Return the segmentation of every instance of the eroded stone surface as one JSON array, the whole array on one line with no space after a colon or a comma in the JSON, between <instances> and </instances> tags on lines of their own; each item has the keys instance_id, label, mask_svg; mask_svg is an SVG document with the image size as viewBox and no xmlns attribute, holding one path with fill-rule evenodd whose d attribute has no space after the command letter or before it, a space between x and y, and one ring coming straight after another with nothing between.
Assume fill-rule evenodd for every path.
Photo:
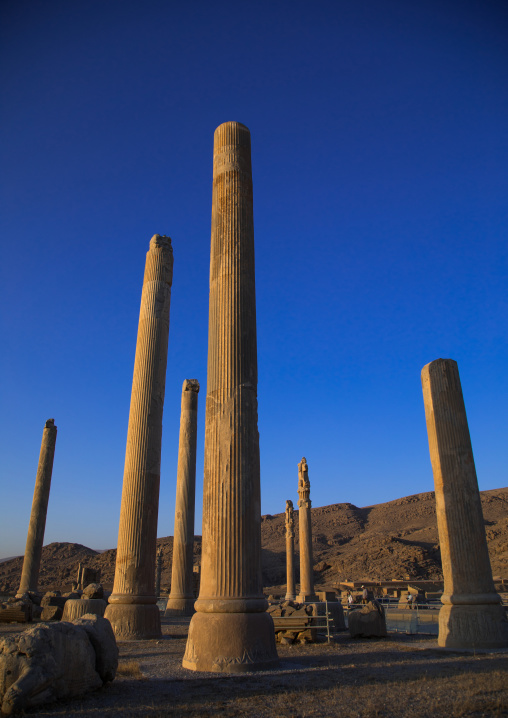
<instances>
[{"instance_id":1,"label":"eroded stone surface","mask_svg":"<svg viewBox=\"0 0 508 718\"><path fill-rule=\"evenodd\" d=\"M39 625L24 632L4 638L0 643L0 700L2 712L6 714L14 713L62 698L71 698L100 687L105 682L114 679L118 657L118 651L111 627L105 619L93 616L82 619L74 624L65 622Z\"/></svg>"}]
</instances>

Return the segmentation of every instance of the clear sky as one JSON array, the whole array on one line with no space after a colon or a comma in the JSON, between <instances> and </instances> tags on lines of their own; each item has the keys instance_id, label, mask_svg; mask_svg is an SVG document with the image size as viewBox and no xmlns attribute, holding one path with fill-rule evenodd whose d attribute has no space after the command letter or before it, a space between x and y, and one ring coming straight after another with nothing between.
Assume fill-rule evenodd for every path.
<instances>
[{"instance_id":1,"label":"clear sky","mask_svg":"<svg viewBox=\"0 0 508 718\"><path fill-rule=\"evenodd\" d=\"M0 556L23 554L44 421L54 416L58 435L45 541L75 541L100 550L116 546L132 375L145 255L153 233L171 235L175 254L164 422L158 536L173 532L181 386L186 377L201 381L197 481L197 534L201 529L213 132L220 123L236 119L250 127L252 139L257 290L262 513L281 513L287 498L297 499L297 462L307 456L313 506L347 501L362 506L433 489L420 380L422 366L439 357L455 359L459 365L481 490L507 486L507 375L508 5L490 0L365 0L228 2L148 0L5 0L0 4L2 240Z\"/></svg>"}]
</instances>

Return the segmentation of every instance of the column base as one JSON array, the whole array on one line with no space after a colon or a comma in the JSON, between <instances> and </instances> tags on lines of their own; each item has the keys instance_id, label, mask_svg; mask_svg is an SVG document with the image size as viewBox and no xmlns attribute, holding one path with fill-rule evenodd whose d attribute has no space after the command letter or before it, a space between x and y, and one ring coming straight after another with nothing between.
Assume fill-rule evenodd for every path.
<instances>
[{"instance_id":1,"label":"column base","mask_svg":"<svg viewBox=\"0 0 508 718\"><path fill-rule=\"evenodd\" d=\"M296 595L294 594L286 594L284 600L287 601L295 601L296 599Z\"/></svg>"},{"instance_id":2,"label":"column base","mask_svg":"<svg viewBox=\"0 0 508 718\"><path fill-rule=\"evenodd\" d=\"M315 594L299 594L298 596L297 594L295 601L301 603L309 602L316 603L314 602L319 602L319 597Z\"/></svg>"},{"instance_id":3,"label":"column base","mask_svg":"<svg viewBox=\"0 0 508 718\"><path fill-rule=\"evenodd\" d=\"M474 649L503 648L508 647L508 624L502 604L451 605L445 604L439 611L439 627L438 646L454 649Z\"/></svg>"},{"instance_id":4,"label":"column base","mask_svg":"<svg viewBox=\"0 0 508 718\"><path fill-rule=\"evenodd\" d=\"M270 669L278 664L273 621L269 613L261 612L259 613L195 613L190 622L186 651L182 663L183 667L190 670L228 673L245 672Z\"/></svg>"},{"instance_id":5,"label":"column base","mask_svg":"<svg viewBox=\"0 0 508 718\"><path fill-rule=\"evenodd\" d=\"M160 612L157 604L124 604L116 603L107 605L104 615L110 622L117 640L136 640L160 638L162 636L160 618Z\"/></svg>"},{"instance_id":6,"label":"column base","mask_svg":"<svg viewBox=\"0 0 508 718\"><path fill-rule=\"evenodd\" d=\"M178 616L192 616L195 612L194 604L196 599L194 597L190 598L173 598L170 596L168 600L164 615L165 617Z\"/></svg>"}]
</instances>

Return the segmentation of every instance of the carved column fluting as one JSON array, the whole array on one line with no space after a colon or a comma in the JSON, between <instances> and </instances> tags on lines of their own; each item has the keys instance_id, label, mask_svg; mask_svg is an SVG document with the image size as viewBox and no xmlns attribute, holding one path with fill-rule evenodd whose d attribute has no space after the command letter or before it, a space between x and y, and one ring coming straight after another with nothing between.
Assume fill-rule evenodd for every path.
<instances>
[{"instance_id":1,"label":"carved column fluting","mask_svg":"<svg viewBox=\"0 0 508 718\"><path fill-rule=\"evenodd\" d=\"M250 140L249 130L239 122L228 122L218 127L214 136L214 150L210 284L208 365L205 434L203 540L200 593L191 622L183 666L189 669L226 672L253 670L266 667L277 660L272 618L266 612L267 604L262 592L261 565L261 529L259 443L257 423L257 364L253 212Z\"/></svg>"},{"instance_id":2,"label":"carved column fluting","mask_svg":"<svg viewBox=\"0 0 508 718\"><path fill-rule=\"evenodd\" d=\"M161 635L159 611L154 590L162 431L162 422L167 361L171 289L173 269L173 255L170 237L154 235L147 253L140 312L129 418L114 586L105 615L110 620L117 638L122 640L157 637Z\"/></svg>"},{"instance_id":3,"label":"carved column fluting","mask_svg":"<svg viewBox=\"0 0 508 718\"><path fill-rule=\"evenodd\" d=\"M57 433L57 428L54 423L54 419L48 419L45 424L42 439L31 512L21 578L18 596L28 591L36 592L37 590L47 513Z\"/></svg>"},{"instance_id":4,"label":"carved column fluting","mask_svg":"<svg viewBox=\"0 0 508 718\"><path fill-rule=\"evenodd\" d=\"M194 613L193 572L193 556L194 534L196 467L198 393L200 387L197 379L184 380L182 391L181 413L177 478L172 568L171 591L167 604L165 616L175 615L190 616Z\"/></svg>"},{"instance_id":5,"label":"carved column fluting","mask_svg":"<svg viewBox=\"0 0 508 718\"><path fill-rule=\"evenodd\" d=\"M310 482L308 476L308 466L304 456L298 465L299 473L299 482L298 489L299 499L298 503L299 509L299 539L300 561L300 592L296 599L301 602L310 601L316 601L317 597L314 592L313 563L312 540L311 513L310 488Z\"/></svg>"},{"instance_id":6,"label":"carved column fluting","mask_svg":"<svg viewBox=\"0 0 508 718\"><path fill-rule=\"evenodd\" d=\"M437 519L444 579L444 590L439 618L439 646L451 648L490 648L508 646L508 627L500 597L495 591L485 533L483 514L465 408L457 365L455 361L448 359L438 359L425 366L422 371L422 384L431 462L434 476Z\"/></svg>"},{"instance_id":7,"label":"carved column fluting","mask_svg":"<svg viewBox=\"0 0 508 718\"><path fill-rule=\"evenodd\" d=\"M155 586L155 595L157 599L160 595L161 585L162 563L162 548L158 548L156 556L156 563Z\"/></svg>"},{"instance_id":8,"label":"carved column fluting","mask_svg":"<svg viewBox=\"0 0 508 718\"><path fill-rule=\"evenodd\" d=\"M286 557L287 579L287 590L285 598L287 600L294 600L296 597L294 569L294 539L295 535L294 524L294 512L292 500L287 500L286 503L285 517L286 537Z\"/></svg>"}]
</instances>

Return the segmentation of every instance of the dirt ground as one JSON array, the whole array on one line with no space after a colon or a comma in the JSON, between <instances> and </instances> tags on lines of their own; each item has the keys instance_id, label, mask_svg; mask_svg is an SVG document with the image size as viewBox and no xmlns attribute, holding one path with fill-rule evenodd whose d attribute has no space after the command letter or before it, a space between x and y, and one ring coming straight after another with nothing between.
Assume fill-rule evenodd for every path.
<instances>
[{"instance_id":1,"label":"dirt ground","mask_svg":"<svg viewBox=\"0 0 508 718\"><path fill-rule=\"evenodd\" d=\"M350 639L348 634L337 634L330 645L325 642L311 645L278 646L280 667L269 672L229 675L210 673L197 673L183 669L181 663L185 648L188 621L163 619L163 638L157 641L121 642L119 673L115 681L102 689L76 700L62 702L30 712L26 715L90 718L144 716L156 717L163 716L237 716L299 718L310 716L413 716L417 717L508 716L508 651L467 654L445 652L438 648L435 637L390 634L387 639ZM18 631L21 627L10 624L1 628L0 635Z\"/></svg>"}]
</instances>

